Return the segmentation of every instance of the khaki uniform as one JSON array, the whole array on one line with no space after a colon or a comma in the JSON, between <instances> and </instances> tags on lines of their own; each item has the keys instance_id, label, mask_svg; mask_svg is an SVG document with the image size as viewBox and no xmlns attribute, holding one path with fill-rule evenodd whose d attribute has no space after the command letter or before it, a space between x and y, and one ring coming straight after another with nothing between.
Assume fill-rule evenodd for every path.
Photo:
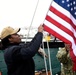
<instances>
[{"instance_id":1,"label":"khaki uniform","mask_svg":"<svg viewBox=\"0 0 76 75\"><path fill-rule=\"evenodd\" d=\"M69 54L70 53L66 51L65 46L64 48L60 48L56 56L59 61L60 61L61 65L61 75L76 75L76 71L75 73L72 69L73 67L73 64Z\"/></svg>"}]
</instances>

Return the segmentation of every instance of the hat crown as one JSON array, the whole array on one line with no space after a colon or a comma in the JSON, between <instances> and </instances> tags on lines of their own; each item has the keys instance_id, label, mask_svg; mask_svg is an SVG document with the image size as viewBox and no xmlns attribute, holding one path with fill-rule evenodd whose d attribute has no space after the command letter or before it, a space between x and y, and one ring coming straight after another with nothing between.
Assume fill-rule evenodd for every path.
<instances>
[{"instance_id":1,"label":"hat crown","mask_svg":"<svg viewBox=\"0 0 76 75\"><path fill-rule=\"evenodd\" d=\"M8 36L9 35L11 35L18 32L19 31L19 27L18 29L13 29L13 28L9 26L5 28L4 28L1 33L1 37L0 38L2 39Z\"/></svg>"}]
</instances>

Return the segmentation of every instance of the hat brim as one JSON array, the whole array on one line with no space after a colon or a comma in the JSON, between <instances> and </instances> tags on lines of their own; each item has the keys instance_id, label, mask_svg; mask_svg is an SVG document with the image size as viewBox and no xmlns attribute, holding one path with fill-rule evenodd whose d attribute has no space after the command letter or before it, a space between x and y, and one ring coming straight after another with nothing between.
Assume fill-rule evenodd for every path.
<instances>
[{"instance_id":1,"label":"hat brim","mask_svg":"<svg viewBox=\"0 0 76 75\"><path fill-rule=\"evenodd\" d=\"M11 34L14 34L19 32L20 30L20 28L18 28L14 30Z\"/></svg>"},{"instance_id":2,"label":"hat brim","mask_svg":"<svg viewBox=\"0 0 76 75\"><path fill-rule=\"evenodd\" d=\"M5 28L4 28L1 33L0 38L1 39L3 39L8 36L19 32L20 30L20 28L13 29L13 28L9 26Z\"/></svg>"}]
</instances>

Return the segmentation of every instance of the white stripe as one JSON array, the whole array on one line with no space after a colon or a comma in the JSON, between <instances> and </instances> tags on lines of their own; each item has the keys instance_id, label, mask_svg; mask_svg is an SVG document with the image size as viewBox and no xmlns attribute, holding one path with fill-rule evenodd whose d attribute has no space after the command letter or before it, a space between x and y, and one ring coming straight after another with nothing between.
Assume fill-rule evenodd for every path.
<instances>
[{"instance_id":1,"label":"white stripe","mask_svg":"<svg viewBox=\"0 0 76 75\"><path fill-rule=\"evenodd\" d=\"M76 30L74 31L73 32L76 39Z\"/></svg>"},{"instance_id":2,"label":"white stripe","mask_svg":"<svg viewBox=\"0 0 76 75\"><path fill-rule=\"evenodd\" d=\"M48 14L49 16L53 18L53 19L61 24L70 30L71 31L70 27L71 25L64 20L60 18L60 17L53 13L49 11ZM67 26L68 26L69 27L67 27Z\"/></svg>"},{"instance_id":3,"label":"white stripe","mask_svg":"<svg viewBox=\"0 0 76 75\"><path fill-rule=\"evenodd\" d=\"M76 20L71 14L70 17L75 26L76 26Z\"/></svg>"},{"instance_id":4,"label":"white stripe","mask_svg":"<svg viewBox=\"0 0 76 75\"><path fill-rule=\"evenodd\" d=\"M73 38L69 35L54 25L50 22L46 20L44 22L45 25L49 27L49 28L54 30L56 32L61 35L68 40L73 44L73 49L75 45ZM64 37L64 35L65 35L65 36Z\"/></svg>"},{"instance_id":5,"label":"white stripe","mask_svg":"<svg viewBox=\"0 0 76 75\"><path fill-rule=\"evenodd\" d=\"M50 29L54 29L53 30L67 39L72 42L74 42L73 38L68 34L63 31L59 28L54 25L50 22L46 20L45 19L44 24L47 25ZM65 35L66 36L64 36L64 35ZM70 38L68 38L68 37L69 37ZM67 37L67 38L66 38L66 37Z\"/></svg>"},{"instance_id":6,"label":"white stripe","mask_svg":"<svg viewBox=\"0 0 76 75\"><path fill-rule=\"evenodd\" d=\"M73 50L74 55L76 56L76 45L75 48Z\"/></svg>"},{"instance_id":7,"label":"white stripe","mask_svg":"<svg viewBox=\"0 0 76 75\"><path fill-rule=\"evenodd\" d=\"M75 56L76 56L76 49L75 51L76 46L72 37L60 29L58 28L54 25L46 20L44 22L45 25L49 27L49 28L54 30L56 32L61 35L65 38L69 40L72 44L72 48ZM65 35L65 36L64 37L64 35Z\"/></svg>"},{"instance_id":8,"label":"white stripe","mask_svg":"<svg viewBox=\"0 0 76 75\"><path fill-rule=\"evenodd\" d=\"M62 19L58 16L50 11L49 11L47 15L48 15L56 21L60 23L62 25L68 29L72 32L75 31L71 25L69 23Z\"/></svg>"},{"instance_id":9,"label":"white stripe","mask_svg":"<svg viewBox=\"0 0 76 75\"><path fill-rule=\"evenodd\" d=\"M60 12L64 14L68 13L67 14L66 16L69 18L73 18L71 19L75 25L76 27L76 19L69 13L70 12L60 6L56 3L53 1L52 5L50 6L52 6L58 10ZM70 15L69 16L69 14L70 14Z\"/></svg>"}]
</instances>

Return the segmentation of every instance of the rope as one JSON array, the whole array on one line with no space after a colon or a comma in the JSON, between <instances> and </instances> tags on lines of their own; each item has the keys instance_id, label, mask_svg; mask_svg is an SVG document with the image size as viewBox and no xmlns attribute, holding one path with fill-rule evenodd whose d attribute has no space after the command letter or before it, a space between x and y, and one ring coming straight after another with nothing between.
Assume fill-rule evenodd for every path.
<instances>
[{"instance_id":1,"label":"rope","mask_svg":"<svg viewBox=\"0 0 76 75\"><path fill-rule=\"evenodd\" d=\"M44 61L45 65L46 75L48 75L47 66L45 55L44 56ZM43 49L44 51L44 42L42 40Z\"/></svg>"},{"instance_id":2,"label":"rope","mask_svg":"<svg viewBox=\"0 0 76 75\"><path fill-rule=\"evenodd\" d=\"M37 2L37 3L34 13L32 19L28 32L25 43L26 43L29 36L29 33L33 22L36 12L39 2L39 0Z\"/></svg>"},{"instance_id":3,"label":"rope","mask_svg":"<svg viewBox=\"0 0 76 75\"><path fill-rule=\"evenodd\" d=\"M31 27L35 16L36 11L38 6L39 0L37 2L37 3L34 13L34 14L32 18L32 19L28 32L25 43L26 43L28 38ZM50 71L51 75L52 75L51 63L50 56L50 52L48 42L47 40L48 53L49 57L49 61ZM47 68L46 59L44 55L45 68L46 68L46 74L48 75L47 70ZM43 51L44 49L44 43L43 45Z\"/></svg>"},{"instance_id":4,"label":"rope","mask_svg":"<svg viewBox=\"0 0 76 75\"><path fill-rule=\"evenodd\" d=\"M36 11L39 3L39 0L37 2L37 3L34 13L33 17L32 18L32 19L28 32L25 43L26 43L29 36L29 34L33 21L33 20L35 16ZM46 75L48 75L47 66L46 59L44 55L44 59L46 71ZM44 49L44 43L43 45L43 51Z\"/></svg>"},{"instance_id":5,"label":"rope","mask_svg":"<svg viewBox=\"0 0 76 75\"><path fill-rule=\"evenodd\" d=\"M50 74L52 75L52 72L51 61L50 55L49 44L47 39L47 44L48 50L49 62L50 70Z\"/></svg>"},{"instance_id":6,"label":"rope","mask_svg":"<svg viewBox=\"0 0 76 75\"><path fill-rule=\"evenodd\" d=\"M49 58L49 62L50 70L50 74L52 75L52 71L51 62L50 53L48 41L47 42L48 52ZM49 6L48 10L46 14L47 15L48 12L51 5L53 1L54 0L51 0L51 2ZM45 20L46 19L44 19L43 24ZM45 16L45 17L46 17L47 16Z\"/></svg>"}]
</instances>

